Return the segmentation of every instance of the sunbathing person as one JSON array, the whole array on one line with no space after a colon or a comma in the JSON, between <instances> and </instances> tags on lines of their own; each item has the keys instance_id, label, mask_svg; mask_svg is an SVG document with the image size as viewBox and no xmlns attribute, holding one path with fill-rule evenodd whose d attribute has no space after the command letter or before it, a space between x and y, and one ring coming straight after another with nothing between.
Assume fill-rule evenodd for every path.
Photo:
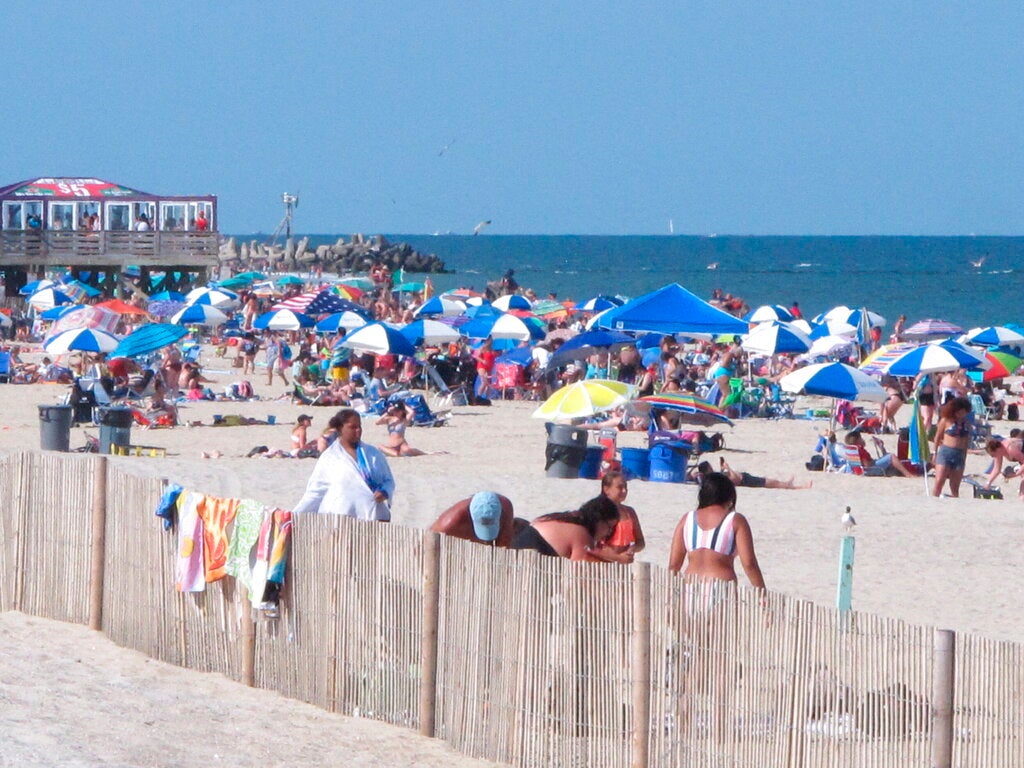
<instances>
[{"instance_id":1,"label":"sunbathing person","mask_svg":"<svg viewBox=\"0 0 1024 768\"><path fill-rule=\"evenodd\" d=\"M407 427L413 422L413 415L408 407L403 401L390 406L384 415L375 422L379 425L386 425L388 436L388 443L379 447L386 455L394 457L426 455L424 451L411 447L405 436Z\"/></svg>"},{"instance_id":2,"label":"sunbathing person","mask_svg":"<svg viewBox=\"0 0 1024 768\"><path fill-rule=\"evenodd\" d=\"M746 472L737 472L729 466L724 457L719 457L720 471L735 485L739 487L783 489L808 489L812 487L813 483L809 481L804 484L797 484L792 476L787 480L782 480L752 475ZM710 462L702 460L697 467L697 482L713 472Z\"/></svg>"},{"instance_id":3,"label":"sunbathing person","mask_svg":"<svg viewBox=\"0 0 1024 768\"><path fill-rule=\"evenodd\" d=\"M512 543L514 531L514 512L512 502L504 496L488 491L484 491L457 502L441 514L429 529L456 538L483 544L492 544L499 547L509 547Z\"/></svg>"}]
</instances>

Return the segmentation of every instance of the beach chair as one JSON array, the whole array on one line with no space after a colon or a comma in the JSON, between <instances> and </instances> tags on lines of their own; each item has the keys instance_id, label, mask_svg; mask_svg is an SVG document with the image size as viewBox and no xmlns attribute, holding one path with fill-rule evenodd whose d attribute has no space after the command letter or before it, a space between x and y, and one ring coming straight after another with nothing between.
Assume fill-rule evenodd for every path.
<instances>
[{"instance_id":1,"label":"beach chair","mask_svg":"<svg viewBox=\"0 0 1024 768\"><path fill-rule=\"evenodd\" d=\"M857 475L872 476L885 476L885 470L875 466L867 467L862 462L858 445L850 445L842 444L842 450L846 463L852 473Z\"/></svg>"},{"instance_id":2,"label":"beach chair","mask_svg":"<svg viewBox=\"0 0 1024 768\"><path fill-rule=\"evenodd\" d=\"M446 412L433 413L422 394L406 394L400 399L412 413L412 425L417 426L424 426L428 427L443 426L451 415ZM393 398L388 398L390 403Z\"/></svg>"},{"instance_id":3,"label":"beach chair","mask_svg":"<svg viewBox=\"0 0 1024 768\"><path fill-rule=\"evenodd\" d=\"M508 399L508 392L512 391L512 399L520 400L524 398L527 384L525 374L525 367L510 362L508 363L496 363L491 376L491 388L499 393L501 399Z\"/></svg>"},{"instance_id":4,"label":"beach chair","mask_svg":"<svg viewBox=\"0 0 1024 768\"><path fill-rule=\"evenodd\" d=\"M982 448L988 440L992 438L992 427L989 422L990 413L981 396L975 392L967 396L972 408L972 430L970 448Z\"/></svg>"},{"instance_id":5,"label":"beach chair","mask_svg":"<svg viewBox=\"0 0 1024 768\"><path fill-rule=\"evenodd\" d=\"M422 370L425 380L434 385L437 391L433 396L432 403L434 409L440 411L449 410L454 406L467 406L468 400L464 386L450 387L435 367L429 362L424 362Z\"/></svg>"}]
</instances>

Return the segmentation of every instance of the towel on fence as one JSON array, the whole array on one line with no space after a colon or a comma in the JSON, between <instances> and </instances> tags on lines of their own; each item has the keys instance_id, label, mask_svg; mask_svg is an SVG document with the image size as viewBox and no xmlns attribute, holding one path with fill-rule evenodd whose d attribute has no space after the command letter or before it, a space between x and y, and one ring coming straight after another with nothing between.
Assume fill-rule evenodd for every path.
<instances>
[{"instance_id":1,"label":"towel on fence","mask_svg":"<svg viewBox=\"0 0 1024 768\"><path fill-rule=\"evenodd\" d=\"M170 483L165 489L157 506L155 515L163 519L164 530L168 530L173 526L178 497L182 493L183 489L179 484Z\"/></svg>"},{"instance_id":2,"label":"towel on fence","mask_svg":"<svg viewBox=\"0 0 1024 768\"><path fill-rule=\"evenodd\" d=\"M236 578L250 593L250 599L254 599L251 594L252 588L252 552L260 533L262 521L268 512L262 503L249 499L245 499L240 502L235 516L225 569L226 573Z\"/></svg>"},{"instance_id":3,"label":"towel on fence","mask_svg":"<svg viewBox=\"0 0 1024 768\"><path fill-rule=\"evenodd\" d=\"M268 584L282 585L284 580L288 546L292 523L292 512L278 509L267 514L261 527L257 544L256 558L252 573L252 602L263 600Z\"/></svg>"},{"instance_id":4,"label":"towel on fence","mask_svg":"<svg viewBox=\"0 0 1024 768\"><path fill-rule=\"evenodd\" d=\"M235 517L239 503L239 499L226 499L206 496L203 503L197 507L199 514L202 518L204 526L203 536L204 540L203 549L206 582L210 583L222 579L226 574L225 567L227 563L229 544L227 528Z\"/></svg>"},{"instance_id":5,"label":"towel on fence","mask_svg":"<svg viewBox=\"0 0 1024 768\"><path fill-rule=\"evenodd\" d=\"M185 491L179 495L177 503L179 524L178 537L178 553L176 565L176 581L177 589L182 592L200 592L205 590L205 580L203 550L203 520L197 508L206 501L204 495L191 491Z\"/></svg>"}]
</instances>

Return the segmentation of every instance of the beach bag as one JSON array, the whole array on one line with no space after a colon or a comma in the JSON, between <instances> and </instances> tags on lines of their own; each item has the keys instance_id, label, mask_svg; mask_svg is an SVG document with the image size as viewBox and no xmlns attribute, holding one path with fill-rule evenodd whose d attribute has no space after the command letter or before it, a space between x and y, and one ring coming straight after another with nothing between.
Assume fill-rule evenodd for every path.
<instances>
[{"instance_id":1,"label":"beach bag","mask_svg":"<svg viewBox=\"0 0 1024 768\"><path fill-rule=\"evenodd\" d=\"M288 344L281 344L281 358L285 361L292 361L292 352Z\"/></svg>"},{"instance_id":2,"label":"beach bag","mask_svg":"<svg viewBox=\"0 0 1024 768\"><path fill-rule=\"evenodd\" d=\"M825 463L824 455L816 454L811 457L809 461L805 463L805 466L808 471L814 471L819 472L824 471Z\"/></svg>"}]
</instances>

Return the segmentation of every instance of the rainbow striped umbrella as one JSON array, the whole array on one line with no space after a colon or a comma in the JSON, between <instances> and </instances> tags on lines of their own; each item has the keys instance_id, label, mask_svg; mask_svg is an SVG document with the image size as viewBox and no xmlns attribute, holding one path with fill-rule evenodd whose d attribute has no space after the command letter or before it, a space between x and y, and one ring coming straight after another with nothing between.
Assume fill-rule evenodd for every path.
<instances>
[{"instance_id":1,"label":"rainbow striped umbrella","mask_svg":"<svg viewBox=\"0 0 1024 768\"><path fill-rule=\"evenodd\" d=\"M723 411L710 403L691 394L680 392L673 392L642 397L636 400L634 404L646 407L677 411L681 414L681 421L694 425L707 426L723 423L733 426L733 423Z\"/></svg>"}]
</instances>

